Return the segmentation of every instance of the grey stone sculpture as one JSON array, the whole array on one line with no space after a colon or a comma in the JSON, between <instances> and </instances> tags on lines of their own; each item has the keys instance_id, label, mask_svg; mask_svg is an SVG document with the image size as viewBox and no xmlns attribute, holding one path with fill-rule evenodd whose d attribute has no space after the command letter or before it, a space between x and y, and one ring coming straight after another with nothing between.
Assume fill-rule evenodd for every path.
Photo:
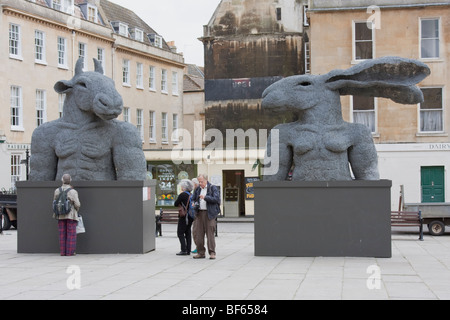
<instances>
[{"instance_id":1,"label":"grey stone sculpture","mask_svg":"<svg viewBox=\"0 0 450 320\"><path fill-rule=\"evenodd\" d=\"M287 179L289 172L293 166L292 180L305 181L347 181L353 179L352 172L356 180L379 180L378 159L371 133L367 126L361 124L344 122L342 115L340 99L340 95L356 95L389 98L398 103L405 104L416 104L423 101L423 94L416 85L430 74L430 70L425 64L414 60L396 57L386 57L377 59L364 61L353 67L346 70L335 70L322 76L302 75L285 78L271 85L263 94L263 108L272 110L294 112L298 114L298 122L282 124L275 127L279 136L279 143L275 146L269 137L265 165L270 162L271 170L265 170L264 181L282 181ZM273 154L279 151L279 156Z\"/></svg>"},{"instance_id":2,"label":"grey stone sculpture","mask_svg":"<svg viewBox=\"0 0 450 320\"><path fill-rule=\"evenodd\" d=\"M146 172L146 163L144 154L142 150L142 141L135 126L115 119L121 114L123 107L122 98L115 88L113 80L103 75L103 69L100 63L94 59L95 72L82 72L82 59L76 63L75 75L72 80L56 82L54 88L56 92L66 94L62 118L39 126L33 133L31 148L30 177L31 181L50 181L59 180L64 173L69 173L73 180L84 181L139 180L145 180Z\"/></svg>"}]
</instances>

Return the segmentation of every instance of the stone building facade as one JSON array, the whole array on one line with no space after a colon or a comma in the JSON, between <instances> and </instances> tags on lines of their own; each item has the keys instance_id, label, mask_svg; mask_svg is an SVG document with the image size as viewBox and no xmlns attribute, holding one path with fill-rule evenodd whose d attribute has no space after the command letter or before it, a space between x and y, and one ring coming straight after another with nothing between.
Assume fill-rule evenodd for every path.
<instances>
[{"instance_id":1,"label":"stone building facade","mask_svg":"<svg viewBox=\"0 0 450 320\"><path fill-rule=\"evenodd\" d=\"M311 74L323 74L335 69L346 69L366 59L371 59L387 56L397 56L419 60L427 64L431 70L431 75L418 85L424 93L425 102L417 105L399 105L388 99L345 96L341 98L344 118L348 121L364 123L370 127L378 152L381 178L393 180L392 199L392 208L398 208L399 185L404 185L405 201L410 203L431 202L450 202L449 176L450 158L450 94L449 90L450 80L449 66L450 60L450 5L449 1L393 0L370 1L366 0L350 0L345 2L332 0L310 0L308 15L310 21L311 65Z\"/></svg>"},{"instance_id":2,"label":"stone building facade","mask_svg":"<svg viewBox=\"0 0 450 320\"><path fill-rule=\"evenodd\" d=\"M150 150L170 149L179 143L178 138L172 135L173 131L183 127L183 77L185 65L183 56L173 51L163 38L133 12L106 0L0 0L0 42L4 44L0 51L0 60L2 64L2 75L0 79L0 102L3 107L0 112L0 188L13 189L16 181L26 179L26 168L21 162L26 159L26 151L30 146L31 136L35 128L45 122L55 120L61 116L64 96L56 93L52 88L57 81L71 79L74 73L75 64L80 56L85 59L85 70L94 71L93 57L101 61L106 75L114 80L117 89L124 99L124 111L120 119L134 124L141 133L143 148L146 152L147 161L151 159Z\"/></svg>"}]
</instances>

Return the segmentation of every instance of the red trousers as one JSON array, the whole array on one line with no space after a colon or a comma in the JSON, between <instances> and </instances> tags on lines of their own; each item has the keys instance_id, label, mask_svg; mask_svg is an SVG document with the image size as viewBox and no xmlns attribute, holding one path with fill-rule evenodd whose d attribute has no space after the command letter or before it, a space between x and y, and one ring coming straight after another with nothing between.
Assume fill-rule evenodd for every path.
<instances>
[{"instance_id":1,"label":"red trousers","mask_svg":"<svg viewBox=\"0 0 450 320\"><path fill-rule=\"evenodd\" d=\"M60 252L61 256L71 256L75 254L76 248L76 243L77 239L76 228L78 222L75 220L58 220L59 236L60 248Z\"/></svg>"}]
</instances>

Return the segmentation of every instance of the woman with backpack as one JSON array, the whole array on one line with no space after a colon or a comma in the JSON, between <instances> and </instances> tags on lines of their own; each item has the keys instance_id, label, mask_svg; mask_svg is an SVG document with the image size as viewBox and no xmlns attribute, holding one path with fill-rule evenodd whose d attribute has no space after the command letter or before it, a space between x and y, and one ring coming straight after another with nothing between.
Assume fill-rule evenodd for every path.
<instances>
[{"instance_id":1,"label":"woman with backpack","mask_svg":"<svg viewBox=\"0 0 450 320\"><path fill-rule=\"evenodd\" d=\"M68 174L64 174L62 178L62 186L54 191L54 213L53 217L58 221L60 252L61 256L74 256L76 253L76 246L77 236L76 229L78 222L78 212L81 205L79 200L78 193L71 185L71 176ZM69 201L64 206L65 198ZM55 205L58 207L55 211Z\"/></svg>"},{"instance_id":2,"label":"woman with backpack","mask_svg":"<svg viewBox=\"0 0 450 320\"><path fill-rule=\"evenodd\" d=\"M177 232L181 247L181 251L176 255L190 255L192 243L191 227L193 222L194 218L190 209L191 192L193 189L193 182L187 179L181 180L180 186L182 191L175 202L175 207L180 207L178 222Z\"/></svg>"}]
</instances>

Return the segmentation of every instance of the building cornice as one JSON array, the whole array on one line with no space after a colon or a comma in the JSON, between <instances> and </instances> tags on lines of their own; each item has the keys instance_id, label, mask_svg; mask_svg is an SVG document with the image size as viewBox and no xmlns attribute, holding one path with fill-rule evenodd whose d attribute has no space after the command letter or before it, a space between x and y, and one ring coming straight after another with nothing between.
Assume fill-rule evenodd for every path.
<instances>
[{"instance_id":1,"label":"building cornice","mask_svg":"<svg viewBox=\"0 0 450 320\"><path fill-rule=\"evenodd\" d=\"M75 32L82 35L93 38L102 40L111 44L115 42L114 38L103 35L96 33L77 27L76 23L64 23L46 18L38 15L15 8L7 6L2 7L3 14L18 17L49 26L54 28L71 32Z\"/></svg>"},{"instance_id":2,"label":"building cornice","mask_svg":"<svg viewBox=\"0 0 450 320\"><path fill-rule=\"evenodd\" d=\"M155 61L168 64L180 68L185 68L186 64L182 62L180 62L166 58L147 52L132 48L127 46L121 45L116 43L115 46L115 50L119 52L123 52L128 54Z\"/></svg>"},{"instance_id":3,"label":"building cornice","mask_svg":"<svg viewBox=\"0 0 450 320\"><path fill-rule=\"evenodd\" d=\"M380 5L375 5L380 9L413 9L429 7L450 6L450 3L446 2L440 2L438 3L428 3L406 4ZM339 7L326 7L312 8L308 9L308 12L313 13L331 12L336 11L365 11L369 8L366 6L355 6L349 7L341 6Z\"/></svg>"}]
</instances>

